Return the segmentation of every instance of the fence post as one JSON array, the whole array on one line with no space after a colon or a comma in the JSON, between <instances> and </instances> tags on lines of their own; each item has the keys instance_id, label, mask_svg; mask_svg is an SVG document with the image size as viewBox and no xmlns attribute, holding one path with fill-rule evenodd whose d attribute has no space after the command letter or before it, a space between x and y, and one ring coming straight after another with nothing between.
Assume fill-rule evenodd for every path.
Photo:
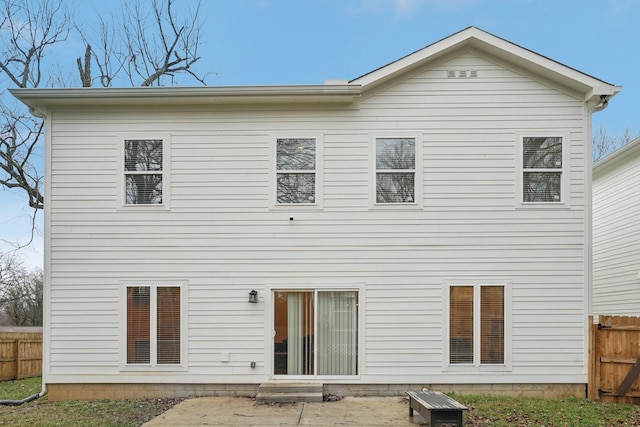
<instances>
[{"instance_id":1,"label":"fence post","mask_svg":"<svg viewBox=\"0 0 640 427\"><path fill-rule=\"evenodd\" d=\"M15 370L15 379L18 380L20 379L20 372L21 368L20 359L20 341L21 340L17 339L14 342L15 348L14 348Z\"/></svg>"},{"instance_id":2,"label":"fence post","mask_svg":"<svg viewBox=\"0 0 640 427\"><path fill-rule=\"evenodd\" d=\"M588 348L588 378L587 397L592 400L599 400L599 395L598 391L599 387L599 383L598 366L599 362L598 345L598 331L597 326L594 322L594 317L589 315L589 325Z\"/></svg>"}]
</instances>

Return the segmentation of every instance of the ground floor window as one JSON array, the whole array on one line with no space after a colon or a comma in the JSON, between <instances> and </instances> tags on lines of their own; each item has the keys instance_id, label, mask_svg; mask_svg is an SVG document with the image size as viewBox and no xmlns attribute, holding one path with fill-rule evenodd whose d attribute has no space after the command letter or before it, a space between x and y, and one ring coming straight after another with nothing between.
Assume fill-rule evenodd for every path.
<instances>
[{"instance_id":1,"label":"ground floor window","mask_svg":"<svg viewBox=\"0 0 640 427\"><path fill-rule=\"evenodd\" d=\"M449 361L450 365L463 364L482 365L505 364L505 287L501 285L451 285L449 289Z\"/></svg>"},{"instance_id":2,"label":"ground floor window","mask_svg":"<svg viewBox=\"0 0 640 427\"><path fill-rule=\"evenodd\" d=\"M274 327L275 333L273 345L274 351L274 375L356 375L358 362L358 291L325 291L309 290L307 291L274 291Z\"/></svg>"},{"instance_id":3,"label":"ground floor window","mask_svg":"<svg viewBox=\"0 0 640 427\"><path fill-rule=\"evenodd\" d=\"M181 288L176 286L139 285L141 286L126 286L127 320L126 343L127 347L126 364L131 365L180 365L181 358Z\"/></svg>"}]
</instances>

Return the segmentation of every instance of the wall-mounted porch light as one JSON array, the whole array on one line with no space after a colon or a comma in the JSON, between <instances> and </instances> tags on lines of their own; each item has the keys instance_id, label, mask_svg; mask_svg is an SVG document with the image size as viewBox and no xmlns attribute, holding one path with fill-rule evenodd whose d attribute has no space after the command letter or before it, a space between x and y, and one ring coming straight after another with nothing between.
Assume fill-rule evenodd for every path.
<instances>
[{"instance_id":1,"label":"wall-mounted porch light","mask_svg":"<svg viewBox=\"0 0 640 427\"><path fill-rule=\"evenodd\" d=\"M249 293L249 303L257 303L258 301L258 292L255 290L251 290Z\"/></svg>"}]
</instances>

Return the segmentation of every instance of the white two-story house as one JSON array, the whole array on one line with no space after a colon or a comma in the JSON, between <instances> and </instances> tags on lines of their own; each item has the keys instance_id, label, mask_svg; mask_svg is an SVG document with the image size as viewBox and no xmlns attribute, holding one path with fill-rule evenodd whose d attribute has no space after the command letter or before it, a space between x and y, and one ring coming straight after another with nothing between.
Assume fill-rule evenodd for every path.
<instances>
[{"instance_id":1,"label":"white two-story house","mask_svg":"<svg viewBox=\"0 0 640 427\"><path fill-rule=\"evenodd\" d=\"M417 387L479 392L584 396L587 379L587 329L590 306L591 118L620 88L476 28L470 27L356 79L315 85L207 87L20 89L11 92L46 120L45 297L45 345L43 381L52 400L120 397L255 394L258 384L281 381L322 383L328 393L393 395Z\"/></svg>"}]
</instances>

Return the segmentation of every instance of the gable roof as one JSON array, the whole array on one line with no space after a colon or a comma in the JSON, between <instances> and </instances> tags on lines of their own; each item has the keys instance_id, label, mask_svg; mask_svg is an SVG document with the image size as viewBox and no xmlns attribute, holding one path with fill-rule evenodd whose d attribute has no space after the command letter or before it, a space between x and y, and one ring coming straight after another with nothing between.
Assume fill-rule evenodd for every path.
<instances>
[{"instance_id":1,"label":"gable roof","mask_svg":"<svg viewBox=\"0 0 640 427\"><path fill-rule=\"evenodd\" d=\"M32 89L10 89L11 93L34 111L43 113L58 106L98 104L103 105L136 105L169 102L174 104L283 103L352 103L365 92L393 79L452 53L464 49L473 49L509 63L564 86L583 96L590 109L604 108L610 98L620 91L621 87L608 83L474 27L469 27L463 30L348 82L344 81L330 81L322 85L217 86L193 87L86 88Z\"/></svg>"},{"instance_id":2,"label":"gable roof","mask_svg":"<svg viewBox=\"0 0 640 427\"><path fill-rule=\"evenodd\" d=\"M350 81L350 83L362 85L364 91L370 89L451 53L464 48L472 48L486 53L551 80L555 81L584 95L584 101L590 101L596 105L602 101L607 100L621 90L621 87L606 82L527 49L475 27L469 27L461 31L425 47L382 67Z\"/></svg>"},{"instance_id":3,"label":"gable roof","mask_svg":"<svg viewBox=\"0 0 640 427\"><path fill-rule=\"evenodd\" d=\"M637 137L610 154L594 163L592 168L594 178L595 178L609 171L617 168L627 162L636 160L640 154L640 137Z\"/></svg>"}]
</instances>

